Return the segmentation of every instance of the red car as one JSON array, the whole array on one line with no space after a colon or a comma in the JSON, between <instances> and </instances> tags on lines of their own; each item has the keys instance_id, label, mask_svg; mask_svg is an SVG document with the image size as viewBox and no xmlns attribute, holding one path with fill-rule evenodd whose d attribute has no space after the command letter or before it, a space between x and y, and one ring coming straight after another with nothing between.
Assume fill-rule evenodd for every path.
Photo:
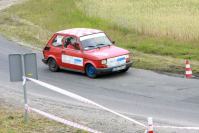
<instances>
[{"instance_id":1,"label":"red car","mask_svg":"<svg viewBox=\"0 0 199 133\"><path fill-rule=\"evenodd\" d=\"M98 30L94 29L80 28L72 28L74 29L69 29L57 32L52 37L48 42L43 51L44 59L41 60L49 66L50 71L56 72L60 69L64 69L86 73L88 77L93 78L102 73L106 73L118 71L122 72L126 72L130 68L132 64L130 57L130 52L127 50L118 47L113 44L115 43L111 41L103 31Z\"/></svg>"}]
</instances>

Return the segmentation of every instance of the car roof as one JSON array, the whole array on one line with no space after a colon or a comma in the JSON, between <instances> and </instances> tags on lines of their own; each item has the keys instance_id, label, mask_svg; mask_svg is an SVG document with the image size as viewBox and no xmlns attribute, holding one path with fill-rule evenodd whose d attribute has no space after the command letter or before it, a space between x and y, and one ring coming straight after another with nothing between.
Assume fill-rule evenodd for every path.
<instances>
[{"instance_id":1,"label":"car roof","mask_svg":"<svg viewBox=\"0 0 199 133\"><path fill-rule=\"evenodd\" d=\"M91 34L102 33L103 31L95 29L83 28L71 28L73 29L69 29L58 31L57 33L63 34L72 35L79 37L89 35Z\"/></svg>"}]
</instances>

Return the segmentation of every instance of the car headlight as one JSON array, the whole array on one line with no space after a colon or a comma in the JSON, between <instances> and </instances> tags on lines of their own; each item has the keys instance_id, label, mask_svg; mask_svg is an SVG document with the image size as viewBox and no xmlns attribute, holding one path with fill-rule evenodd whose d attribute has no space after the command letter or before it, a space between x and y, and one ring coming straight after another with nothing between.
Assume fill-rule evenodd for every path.
<instances>
[{"instance_id":1,"label":"car headlight","mask_svg":"<svg viewBox=\"0 0 199 133\"><path fill-rule=\"evenodd\" d=\"M107 60L102 60L101 63L102 64L104 65L107 64Z\"/></svg>"}]
</instances>

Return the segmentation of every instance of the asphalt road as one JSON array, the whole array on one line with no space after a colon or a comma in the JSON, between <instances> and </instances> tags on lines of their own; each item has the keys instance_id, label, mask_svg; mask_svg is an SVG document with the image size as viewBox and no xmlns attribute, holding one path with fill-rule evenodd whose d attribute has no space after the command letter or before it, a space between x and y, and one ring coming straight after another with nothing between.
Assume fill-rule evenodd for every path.
<instances>
[{"instance_id":1,"label":"asphalt road","mask_svg":"<svg viewBox=\"0 0 199 133\"><path fill-rule=\"evenodd\" d=\"M117 111L126 114L130 116L137 116L143 119L150 116L153 117L155 122L165 122L167 123L188 126L199 126L199 80L195 79L187 79L178 77L174 77L160 74L150 71L131 68L127 73L123 74L113 74L100 77L96 79L88 79L85 75L77 73L66 71L62 71L55 73L49 72L48 67L41 62L42 56L41 52L30 49L19 45L0 36L0 82L7 84L11 84L9 81L9 77L8 54L15 53L37 52L39 79L47 82L85 97ZM64 98L59 95L54 94L34 86L34 89L30 90L36 93L43 93L51 95L55 99L64 100Z\"/></svg>"}]
</instances>

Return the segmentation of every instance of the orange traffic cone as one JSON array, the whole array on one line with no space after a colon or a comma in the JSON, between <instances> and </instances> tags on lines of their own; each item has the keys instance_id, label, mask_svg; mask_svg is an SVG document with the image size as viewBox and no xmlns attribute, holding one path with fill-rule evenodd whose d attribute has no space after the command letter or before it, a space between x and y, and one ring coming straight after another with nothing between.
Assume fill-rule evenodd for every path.
<instances>
[{"instance_id":1,"label":"orange traffic cone","mask_svg":"<svg viewBox=\"0 0 199 133\"><path fill-rule=\"evenodd\" d=\"M153 128L153 121L152 117L148 117L148 131L147 129L148 132L146 133L154 133Z\"/></svg>"},{"instance_id":2,"label":"orange traffic cone","mask_svg":"<svg viewBox=\"0 0 199 133\"><path fill-rule=\"evenodd\" d=\"M190 64L190 63L187 59L185 62L186 67L185 65L185 74L186 78L191 78L192 76L192 70Z\"/></svg>"}]
</instances>

